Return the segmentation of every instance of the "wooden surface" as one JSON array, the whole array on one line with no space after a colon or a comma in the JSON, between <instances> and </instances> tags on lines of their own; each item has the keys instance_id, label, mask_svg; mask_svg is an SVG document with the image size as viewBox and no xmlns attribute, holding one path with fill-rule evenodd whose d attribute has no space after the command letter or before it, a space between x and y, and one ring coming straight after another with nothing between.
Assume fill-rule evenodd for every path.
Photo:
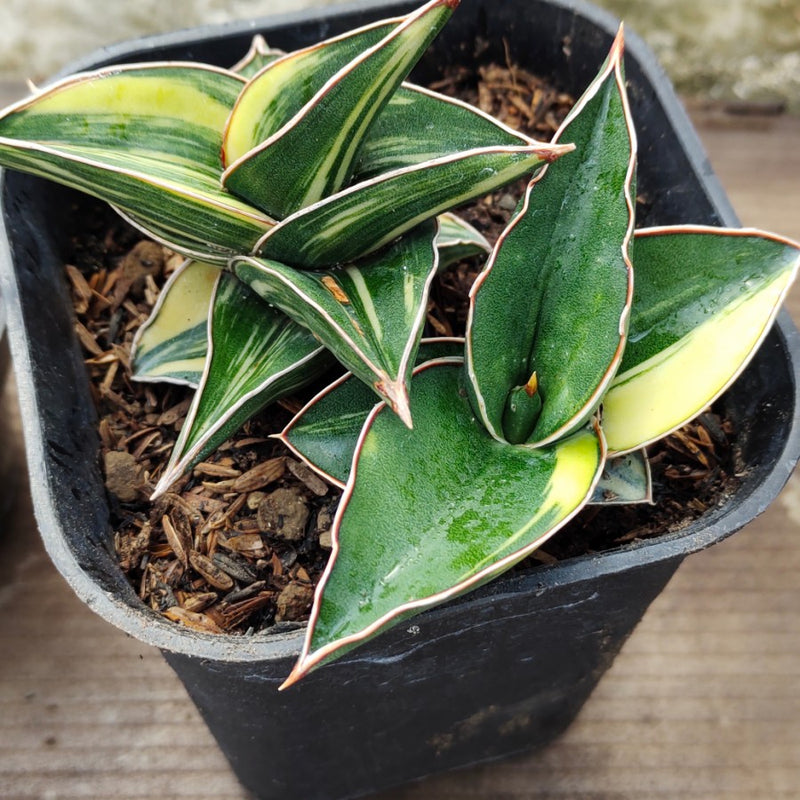
<instances>
[{"instance_id":1,"label":"wooden surface","mask_svg":"<svg viewBox=\"0 0 800 800\"><path fill-rule=\"evenodd\" d=\"M569 731L547 749L537 754L434 778L380 795L382 800L452 800L456 798L596 800L640 800L644 798L768 800L800 798L800 491L800 477L795 476L774 507L728 542L689 558L650 610ZM13 511L0 536L0 798L246 798L175 676L156 652L123 635L82 606L48 562L39 543L25 490L21 485ZM694 117L712 161L743 221L800 239L800 119L727 116L695 110ZM796 320L800 321L800 291L789 302Z\"/></svg>"}]
</instances>

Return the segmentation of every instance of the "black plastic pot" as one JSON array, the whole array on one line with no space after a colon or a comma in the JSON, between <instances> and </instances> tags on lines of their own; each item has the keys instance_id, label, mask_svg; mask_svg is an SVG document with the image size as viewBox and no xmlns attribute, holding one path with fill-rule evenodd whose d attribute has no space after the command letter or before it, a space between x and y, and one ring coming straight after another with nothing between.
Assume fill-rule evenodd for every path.
<instances>
[{"instance_id":1,"label":"black plastic pot","mask_svg":"<svg viewBox=\"0 0 800 800\"><path fill-rule=\"evenodd\" d=\"M60 223L74 195L43 181L7 173L2 195L8 248L3 257L2 291L8 303L8 328L16 367L36 515L47 549L62 574L90 607L124 631L158 648L180 676L244 785L262 798L333 798L356 797L431 773L502 756L547 743L569 724L648 606L686 555L719 541L761 513L785 484L800 454L796 393L798 334L785 314L724 403L738 428L743 481L736 497L681 531L659 539L502 578L474 594L420 616L412 625L397 628L282 693L276 691L300 649L301 632L235 638L202 635L165 621L141 604L115 564L88 385L73 328L72 311L63 276L62 245L69 233ZM432 78L441 65L480 57L503 62L505 40L515 61L576 95L591 79L607 53L618 23L603 12L569 0L465 0L417 71L416 80ZM687 118L649 50L629 32L626 61L632 105L640 142L640 193L647 199L646 223L736 223L736 219L710 168ZM413 3L370 4L159 37L101 52L73 68L123 61L180 58L230 65L244 53L254 32L264 32L272 45L291 49L372 20L411 9Z\"/></svg>"}]
</instances>

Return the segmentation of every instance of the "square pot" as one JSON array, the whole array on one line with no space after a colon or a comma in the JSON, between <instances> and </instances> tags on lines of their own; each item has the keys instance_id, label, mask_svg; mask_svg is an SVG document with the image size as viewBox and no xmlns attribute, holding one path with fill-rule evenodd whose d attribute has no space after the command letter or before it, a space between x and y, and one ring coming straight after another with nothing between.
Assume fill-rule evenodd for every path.
<instances>
[{"instance_id":1,"label":"square pot","mask_svg":"<svg viewBox=\"0 0 800 800\"><path fill-rule=\"evenodd\" d=\"M640 618L687 554L708 546L739 529L767 507L788 479L800 454L796 394L799 336L785 313L747 370L721 402L736 426L744 476L737 495L680 531L654 540L513 574L392 630L281 694L276 691L300 651L302 632L215 637L177 627L142 605L116 564L98 453L98 440L86 372L74 332L72 306L63 273L65 244L70 234L64 211L77 199L73 192L31 177L7 173L1 190L6 244L2 251L2 292L7 302L9 338L15 363L36 516L49 555L79 596L105 619L161 651L183 681L243 784L260 798L352 798L438 771L500 757L547 743L569 724ZM576 96L589 83L606 56L617 27L615 19L597 9L569 0L465 0L412 76L419 83L434 78L442 66L480 57L504 63L506 40L514 61ZM691 125L649 50L631 33L627 34L626 67L640 150L639 193L645 200L641 221L652 226L688 222L735 225L736 218L709 166ZM104 50L69 68L70 72L109 63L177 59L231 65L247 50L253 33L262 32L273 46L292 50L374 20L410 11L417 4L383 2L336 10L328 9L153 38Z\"/></svg>"}]
</instances>

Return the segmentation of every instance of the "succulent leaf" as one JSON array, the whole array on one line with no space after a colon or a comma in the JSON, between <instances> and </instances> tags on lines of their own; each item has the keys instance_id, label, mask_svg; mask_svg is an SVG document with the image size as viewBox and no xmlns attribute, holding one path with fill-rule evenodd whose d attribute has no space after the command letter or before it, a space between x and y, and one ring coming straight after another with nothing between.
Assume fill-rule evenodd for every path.
<instances>
[{"instance_id":1,"label":"succulent leaf","mask_svg":"<svg viewBox=\"0 0 800 800\"><path fill-rule=\"evenodd\" d=\"M532 139L513 130L476 108L458 100L406 82L396 92L374 122L363 144L355 171L356 180L362 181L377 175L439 158L450 154L492 146L520 146L534 143Z\"/></svg>"},{"instance_id":2,"label":"succulent leaf","mask_svg":"<svg viewBox=\"0 0 800 800\"><path fill-rule=\"evenodd\" d=\"M636 284L628 343L622 365L603 401L603 425L611 449L620 453L637 448L662 437L692 419L729 387L747 364L769 330L800 264L800 245L761 231L685 226L646 229L636 232Z\"/></svg>"},{"instance_id":3,"label":"succulent leaf","mask_svg":"<svg viewBox=\"0 0 800 800\"><path fill-rule=\"evenodd\" d=\"M519 211L500 238L487 265L473 286L467 336L467 362L474 407L493 437L508 438L504 427L512 424L507 411L510 394L537 372L542 408L526 434L515 429L513 436L535 446L550 442L583 425L598 403L620 362L632 296L632 271L628 246L633 230L633 189L636 147L622 73L622 39L617 37L607 63L568 116L555 139L575 142L576 150L549 166L530 183Z\"/></svg>"},{"instance_id":4,"label":"succulent leaf","mask_svg":"<svg viewBox=\"0 0 800 800\"><path fill-rule=\"evenodd\" d=\"M373 391L350 373L346 373L319 393L295 416L278 436L291 450L330 482L343 488L347 481L360 432L377 400ZM463 363L463 340L456 338L422 339L417 356L417 365L433 360Z\"/></svg>"},{"instance_id":5,"label":"succulent leaf","mask_svg":"<svg viewBox=\"0 0 800 800\"><path fill-rule=\"evenodd\" d=\"M243 58L229 69L244 78L251 79L266 67L285 55L284 51L270 47L263 36L259 34L254 36L249 49Z\"/></svg>"},{"instance_id":6,"label":"succulent leaf","mask_svg":"<svg viewBox=\"0 0 800 800\"><path fill-rule=\"evenodd\" d=\"M293 118L325 85L338 72L352 61L377 44L398 27L402 18L381 21L287 54L253 77L239 96L223 133L222 158L225 167L232 167L237 161L262 144Z\"/></svg>"},{"instance_id":7,"label":"succulent leaf","mask_svg":"<svg viewBox=\"0 0 800 800\"><path fill-rule=\"evenodd\" d=\"M423 221L462 203L491 191L523 175L533 173L545 160L550 161L572 150L572 145L531 144L517 147L494 147L467 151L391 172L352 186L286 218L266 235L257 247L258 255L302 268L315 269L360 258L380 248Z\"/></svg>"},{"instance_id":8,"label":"succulent leaf","mask_svg":"<svg viewBox=\"0 0 800 800\"><path fill-rule=\"evenodd\" d=\"M219 269L217 265L188 260L172 275L162 291L150 317L138 331L134 340L131 358L133 379L141 381L164 381L196 387L201 379L207 351L207 320ZM448 213L439 216L440 231L435 243L439 253L439 269L464 258L488 252L491 246L476 229L454 214ZM373 391L364 387L370 403L366 413L376 400Z\"/></svg>"},{"instance_id":9,"label":"succulent leaf","mask_svg":"<svg viewBox=\"0 0 800 800\"><path fill-rule=\"evenodd\" d=\"M320 272L300 271L275 261L253 258L235 259L232 264L233 273L269 302L273 303L296 321L309 327L343 365L371 387L410 425L406 383L410 375L424 322L430 284L438 269L438 253L435 246L437 224L431 222L422 225L369 259Z\"/></svg>"},{"instance_id":10,"label":"succulent leaf","mask_svg":"<svg viewBox=\"0 0 800 800\"><path fill-rule=\"evenodd\" d=\"M334 522L334 550L317 593L302 654L286 685L294 682L321 661L336 657L403 619L475 587L500 574L544 542L584 505L601 471L605 451L599 436L588 428L552 446L536 449L509 446L490 437L477 421L463 392L461 366L429 364L417 373L411 386L416 419L413 433L379 406L371 413L362 433L350 478Z\"/></svg>"},{"instance_id":11,"label":"succulent leaf","mask_svg":"<svg viewBox=\"0 0 800 800\"><path fill-rule=\"evenodd\" d=\"M162 493L185 471L215 449L248 419L271 402L317 378L330 364L323 348L309 331L293 323L277 310L269 308L260 298L228 272L220 271L214 295L209 323L207 364L168 464L154 492L154 497Z\"/></svg>"},{"instance_id":12,"label":"succulent leaf","mask_svg":"<svg viewBox=\"0 0 800 800\"><path fill-rule=\"evenodd\" d=\"M383 39L342 68L286 125L236 161L225 172L222 183L231 191L279 220L340 190L351 177L359 149L373 121L452 13L459 0L432 0L409 16ZM229 130L239 127L239 104L231 116ZM260 81L253 81L244 94L252 94ZM252 120L249 114L244 124L252 129Z\"/></svg>"},{"instance_id":13,"label":"succulent leaf","mask_svg":"<svg viewBox=\"0 0 800 800\"><path fill-rule=\"evenodd\" d=\"M149 318L137 331L131 353L132 377L140 381L160 381L197 386L201 380L207 353L207 336L208 318L220 269L215 265L187 260L167 281Z\"/></svg>"},{"instance_id":14,"label":"succulent leaf","mask_svg":"<svg viewBox=\"0 0 800 800\"><path fill-rule=\"evenodd\" d=\"M252 247L274 223L270 218L221 189L219 151L223 125L244 83L240 77L228 71L197 64L154 64L107 68L69 78L7 109L0 118L0 158L4 165L46 177L110 202L178 251L221 263L232 254Z\"/></svg>"},{"instance_id":15,"label":"succulent leaf","mask_svg":"<svg viewBox=\"0 0 800 800\"><path fill-rule=\"evenodd\" d=\"M484 236L474 227L455 214L449 212L438 215L439 229L436 244L440 257L439 267L440 271L453 264L470 257L485 254L491 251L491 246Z\"/></svg>"},{"instance_id":16,"label":"succulent leaf","mask_svg":"<svg viewBox=\"0 0 800 800\"><path fill-rule=\"evenodd\" d=\"M589 503L593 505L609 505L647 503L653 503L652 478L649 459L643 448L626 454L608 458L605 463L602 474Z\"/></svg>"}]
</instances>

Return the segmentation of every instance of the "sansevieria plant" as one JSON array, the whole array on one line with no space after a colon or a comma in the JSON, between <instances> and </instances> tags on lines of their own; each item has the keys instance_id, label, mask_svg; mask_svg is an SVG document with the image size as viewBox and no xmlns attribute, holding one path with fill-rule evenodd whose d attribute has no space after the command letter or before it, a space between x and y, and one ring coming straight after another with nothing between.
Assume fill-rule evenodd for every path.
<instances>
[{"instance_id":1,"label":"sansevieria plant","mask_svg":"<svg viewBox=\"0 0 800 800\"><path fill-rule=\"evenodd\" d=\"M228 70L197 63L146 63L104 68L51 85L0 113L0 163L58 181L106 200L134 225L188 259L167 283L149 320L138 333L131 366L134 379L195 385L196 392L180 436L154 490L157 496L262 408L320 377L338 360L348 372L315 396L280 435L290 448L343 491L333 527L331 558L316 593L303 651L286 685L413 614L483 584L531 553L587 504L610 496L632 503L651 500L645 447L693 418L731 385L763 340L800 265L799 245L763 231L689 226L635 229L636 137L625 91L622 30L598 74L549 143L537 142L463 103L405 82L407 75L459 2L432 0L417 10L284 55L257 41L242 62ZM465 340L422 339L429 289L438 273L466 255L489 255L472 289ZM493 247L451 210L525 175L529 181L514 216Z\"/></svg>"}]
</instances>

